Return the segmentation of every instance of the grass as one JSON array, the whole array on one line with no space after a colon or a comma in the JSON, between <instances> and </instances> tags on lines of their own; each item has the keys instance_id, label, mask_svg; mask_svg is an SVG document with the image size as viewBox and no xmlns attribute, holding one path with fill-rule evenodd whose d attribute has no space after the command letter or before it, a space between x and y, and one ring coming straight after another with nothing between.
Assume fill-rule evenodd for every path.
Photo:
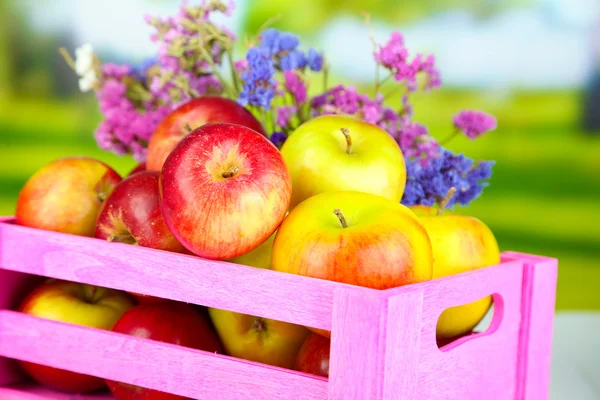
<instances>
[{"instance_id":1,"label":"grass","mask_svg":"<svg viewBox=\"0 0 600 400\"><path fill-rule=\"evenodd\" d=\"M474 106L491 111L499 117L501 129L476 141L458 137L450 143L450 148L480 159L492 159L497 161L491 184L482 197L458 212L479 217L492 228L503 250L514 250L557 257L560 265L557 304L558 309L600 309L600 296L596 295L600 274L600 153L600 137L592 138L578 131L574 123L578 113L578 95L574 93L493 93L483 96L468 92L456 91L420 96L415 100L416 120L427 123L436 137L443 138L450 133L448 122L455 111ZM16 198L24 182L37 168L54 159L69 155L86 155L104 160L122 173L129 171L136 163L129 158L116 156L99 150L94 144L92 133L98 119L93 103L58 103L34 101L21 101L0 105L0 214L13 214Z\"/></svg>"}]
</instances>

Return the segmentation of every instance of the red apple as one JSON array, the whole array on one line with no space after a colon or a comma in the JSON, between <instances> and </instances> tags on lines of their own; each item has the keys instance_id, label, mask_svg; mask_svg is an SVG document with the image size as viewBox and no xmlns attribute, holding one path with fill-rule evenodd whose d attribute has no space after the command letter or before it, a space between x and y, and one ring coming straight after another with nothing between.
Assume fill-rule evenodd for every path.
<instances>
[{"instance_id":1,"label":"red apple","mask_svg":"<svg viewBox=\"0 0 600 400\"><path fill-rule=\"evenodd\" d=\"M102 329L110 330L128 308L133 307L133 302L124 292L66 281L54 280L49 280L39 286L27 296L18 310L27 314L42 318ZM20 362L23 369L35 380L41 384L60 391L79 393L95 391L105 387L104 379L28 362Z\"/></svg>"},{"instance_id":2,"label":"red apple","mask_svg":"<svg viewBox=\"0 0 600 400\"><path fill-rule=\"evenodd\" d=\"M215 353L222 353L222 347L208 319L188 304L170 301L162 303L136 306L124 314L114 327L113 331L129 335L183 346ZM117 400L176 400L185 399L184 397L114 381L107 381L108 386Z\"/></svg>"},{"instance_id":3,"label":"red apple","mask_svg":"<svg viewBox=\"0 0 600 400\"><path fill-rule=\"evenodd\" d=\"M16 210L16 219L18 224L41 229L86 236L93 236L98 212L103 202L122 179L112 168L97 160L85 157L69 157L57 160L46 165L38 170L26 183L19 195Z\"/></svg>"},{"instance_id":4,"label":"red apple","mask_svg":"<svg viewBox=\"0 0 600 400\"><path fill-rule=\"evenodd\" d=\"M143 171L124 179L114 190L104 203L99 213L96 228L95 237L106 240L138 245L163 250L182 252L184 248L173 235L167 226L160 209L159 198L159 173L152 171Z\"/></svg>"},{"instance_id":5,"label":"red apple","mask_svg":"<svg viewBox=\"0 0 600 400\"><path fill-rule=\"evenodd\" d=\"M315 333L312 333L306 340L300 349L296 361L296 369L301 372L328 377L329 375L330 349L330 339Z\"/></svg>"},{"instance_id":6,"label":"red apple","mask_svg":"<svg viewBox=\"0 0 600 400\"><path fill-rule=\"evenodd\" d=\"M246 109L234 101L226 98L206 96L194 99L180 106L163 119L153 134L148 145L147 168L151 170L160 171L167 157L183 137L204 124L222 122L242 125L252 129L264 135L264 131L259 121Z\"/></svg>"},{"instance_id":7,"label":"red apple","mask_svg":"<svg viewBox=\"0 0 600 400\"><path fill-rule=\"evenodd\" d=\"M180 242L191 252L206 258L227 260L252 251L268 239L285 217L291 198L291 180L286 166L278 150L268 139L249 128L239 125L220 123L204 125L185 137L170 154L163 167L160 181L161 207L168 226Z\"/></svg>"},{"instance_id":8,"label":"red apple","mask_svg":"<svg viewBox=\"0 0 600 400\"><path fill-rule=\"evenodd\" d=\"M145 163L139 163L138 165L131 170L127 176L130 176L138 172L146 171L147 170L146 165Z\"/></svg>"}]
</instances>

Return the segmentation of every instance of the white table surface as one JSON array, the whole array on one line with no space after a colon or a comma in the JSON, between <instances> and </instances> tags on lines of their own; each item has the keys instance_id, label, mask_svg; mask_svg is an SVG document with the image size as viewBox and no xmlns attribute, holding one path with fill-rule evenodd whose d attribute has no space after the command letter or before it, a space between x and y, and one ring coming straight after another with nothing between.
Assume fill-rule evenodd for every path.
<instances>
[{"instance_id":1,"label":"white table surface","mask_svg":"<svg viewBox=\"0 0 600 400\"><path fill-rule=\"evenodd\" d=\"M551 373L550 400L600 400L600 312L558 312L555 316Z\"/></svg>"}]
</instances>

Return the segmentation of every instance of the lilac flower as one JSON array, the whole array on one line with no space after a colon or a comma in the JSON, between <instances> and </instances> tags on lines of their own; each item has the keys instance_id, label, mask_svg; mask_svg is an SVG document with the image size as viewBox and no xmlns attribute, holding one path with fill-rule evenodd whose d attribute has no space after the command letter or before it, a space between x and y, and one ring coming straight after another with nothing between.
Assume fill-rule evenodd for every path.
<instances>
[{"instance_id":1,"label":"lilac flower","mask_svg":"<svg viewBox=\"0 0 600 400\"><path fill-rule=\"evenodd\" d=\"M324 59L322 54L318 52L313 48L310 48L308 52L307 59L307 63L309 67L312 71L319 72L322 70L323 66Z\"/></svg>"},{"instance_id":2,"label":"lilac flower","mask_svg":"<svg viewBox=\"0 0 600 400\"><path fill-rule=\"evenodd\" d=\"M275 83L273 76L275 71L272 58L268 50L262 47L253 47L247 53L248 69L242 73L241 77L244 82L243 89L238 98L238 103L245 106L249 104L270 109L271 102L275 94Z\"/></svg>"},{"instance_id":3,"label":"lilac flower","mask_svg":"<svg viewBox=\"0 0 600 400\"><path fill-rule=\"evenodd\" d=\"M297 110L296 106L292 105L293 106L282 106L277 109L277 119L276 121L277 125L284 129L289 126L290 120Z\"/></svg>"},{"instance_id":4,"label":"lilac flower","mask_svg":"<svg viewBox=\"0 0 600 400\"><path fill-rule=\"evenodd\" d=\"M295 73L291 71L285 71L284 74L284 84L285 88L293 97L295 101L299 104L304 103L306 99L307 95L307 89L302 79Z\"/></svg>"},{"instance_id":5,"label":"lilac flower","mask_svg":"<svg viewBox=\"0 0 600 400\"><path fill-rule=\"evenodd\" d=\"M495 162L479 162L476 166L473 160L461 154L456 154L443 149L438 156L433 158L425 165L414 159L408 159L406 163L407 169L407 181L402 204L409 206L419 204L432 206L442 200L452 186L458 190L447 206L451 207L456 203L465 205L477 198L488 184L486 181L491 177L491 168Z\"/></svg>"},{"instance_id":6,"label":"lilac flower","mask_svg":"<svg viewBox=\"0 0 600 400\"><path fill-rule=\"evenodd\" d=\"M425 89L428 90L436 88L441 86L442 82L440 73L435 64L435 55L429 55L424 62L421 63L420 67L420 71L426 74L427 78L426 77Z\"/></svg>"},{"instance_id":7,"label":"lilac flower","mask_svg":"<svg viewBox=\"0 0 600 400\"><path fill-rule=\"evenodd\" d=\"M497 125L496 118L489 114L482 111L465 110L460 112L453 117L453 121L456 128L464 133L469 139L474 139L488 131L496 129Z\"/></svg>"},{"instance_id":8,"label":"lilac flower","mask_svg":"<svg viewBox=\"0 0 600 400\"><path fill-rule=\"evenodd\" d=\"M103 78L106 79L114 78L115 79L121 79L125 76L131 73L132 69L129 65L121 65L110 63L104 63L102 66L102 70Z\"/></svg>"},{"instance_id":9,"label":"lilac flower","mask_svg":"<svg viewBox=\"0 0 600 400\"><path fill-rule=\"evenodd\" d=\"M403 95L402 100L403 107L400 113L403 117L410 118L413 116L413 108L411 104L410 103L408 95Z\"/></svg>"},{"instance_id":10,"label":"lilac flower","mask_svg":"<svg viewBox=\"0 0 600 400\"><path fill-rule=\"evenodd\" d=\"M281 131L276 131L271 134L271 135L269 139L277 148L281 149L281 148L285 141L286 141L287 137L285 133Z\"/></svg>"},{"instance_id":11,"label":"lilac flower","mask_svg":"<svg viewBox=\"0 0 600 400\"><path fill-rule=\"evenodd\" d=\"M410 122L400 128L400 134L397 140L405 157L414 158L422 158L427 159L436 155L438 148L437 143L434 139L430 137L426 127L418 123Z\"/></svg>"},{"instance_id":12,"label":"lilac flower","mask_svg":"<svg viewBox=\"0 0 600 400\"><path fill-rule=\"evenodd\" d=\"M374 54L376 62L388 69L393 70L398 70L403 68L407 63L408 51L405 46L404 42L404 38L402 34L398 32L393 32L388 42L384 46L380 46L378 50Z\"/></svg>"}]
</instances>

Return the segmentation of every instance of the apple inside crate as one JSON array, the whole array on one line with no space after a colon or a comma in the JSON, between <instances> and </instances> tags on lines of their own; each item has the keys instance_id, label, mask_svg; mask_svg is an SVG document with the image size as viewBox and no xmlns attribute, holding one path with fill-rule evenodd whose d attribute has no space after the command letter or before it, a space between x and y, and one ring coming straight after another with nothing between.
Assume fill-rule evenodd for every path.
<instances>
[{"instance_id":1,"label":"apple inside crate","mask_svg":"<svg viewBox=\"0 0 600 400\"><path fill-rule=\"evenodd\" d=\"M0 400L69 399L74 397L26 383L15 360L28 361L198 399L385 399L437 400L446 399L517 399L536 400L547 399L557 266L556 259L511 252L503 253L500 265L432 281L385 290L376 290L185 255L18 226L9 218L0 221ZM216 354L106 331L40 319L14 311L25 294L42 277L50 277L187 302L332 331L329 379ZM440 315L447 308L472 302L492 294L494 301L494 317L486 332L465 336L441 348L436 344L436 325ZM83 399L112 399L110 393L77 397Z\"/></svg>"}]
</instances>

